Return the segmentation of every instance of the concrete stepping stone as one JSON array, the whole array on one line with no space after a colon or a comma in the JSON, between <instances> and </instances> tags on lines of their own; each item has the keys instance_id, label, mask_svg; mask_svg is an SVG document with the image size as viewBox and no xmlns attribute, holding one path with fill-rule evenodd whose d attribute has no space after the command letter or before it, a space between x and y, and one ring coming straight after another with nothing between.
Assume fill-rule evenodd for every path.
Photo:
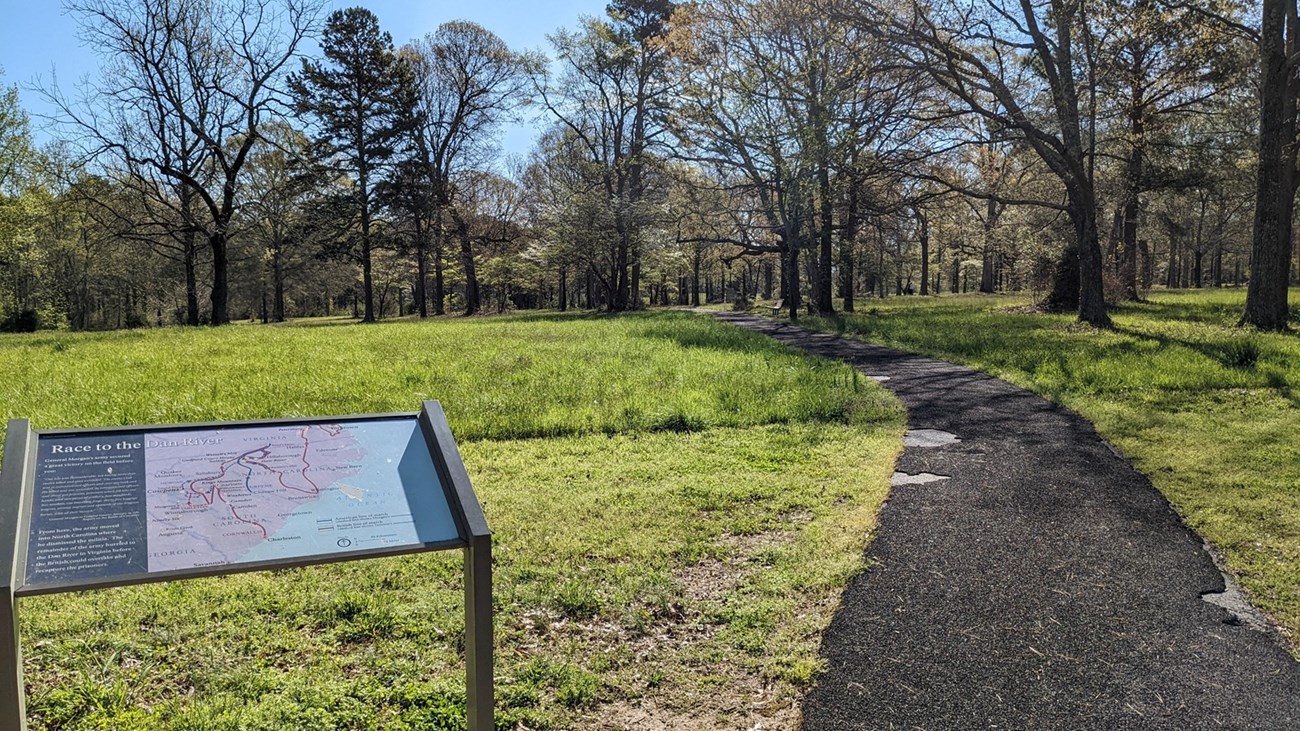
<instances>
[{"instance_id":1,"label":"concrete stepping stone","mask_svg":"<svg viewBox=\"0 0 1300 731\"><path fill-rule=\"evenodd\" d=\"M894 486L926 484L950 479L950 476L941 475L925 472L919 473L914 475L899 471L896 471L891 478L891 485Z\"/></svg>"},{"instance_id":2,"label":"concrete stepping stone","mask_svg":"<svg viewBox=\"0 0 1300 731\"><path fill-rule=\"evenodd\" d=\"M905 432L904 447L935 448L958 443L962 440L952 433L936 429L918 429Z\"/></svg>"}]
</instances>

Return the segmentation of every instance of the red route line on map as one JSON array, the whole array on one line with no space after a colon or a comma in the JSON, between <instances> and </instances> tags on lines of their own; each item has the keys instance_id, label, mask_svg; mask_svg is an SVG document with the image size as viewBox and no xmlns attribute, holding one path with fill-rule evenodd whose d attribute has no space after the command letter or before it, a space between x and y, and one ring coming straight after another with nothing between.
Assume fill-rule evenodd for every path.
<instances>
[{"instance_id":1,"label":"red route line on map","mask_svg":"<svg viewBox=\"0 0 1300 731\"><path fill-rule=\"evenodd\" d=\"M268 446L248 451L222 463L218 475L210 480L192 480L186 486L190 494L186 505L193 506L193 497L198 496L204 499L205 503L210 507L217 498L229 508L232 516L241 522L257 526L262 532L264 538L269 537L269 533L264 525L254 520L247 519L239 515L237 510L225 497L218 483L226 474L231 465L236 464L248 467L242 460L260 451L264 456L270 450ZM301 476L312 487L311 491L285 484L283 472L257 462L250 464L260 467L273 474L284 488L305 494L319 495L321 491L318 485L305 474L311 465L306 458L311 444L307 434L311 427L305 425L298 434L305 441L301 458L303 465ZM195 489L195 485L201 482L211 484L211 492L206 492ZM331 436L336 436L342 429L332 430L322 425L321 429Z\"/></svg>"}]
</instances>

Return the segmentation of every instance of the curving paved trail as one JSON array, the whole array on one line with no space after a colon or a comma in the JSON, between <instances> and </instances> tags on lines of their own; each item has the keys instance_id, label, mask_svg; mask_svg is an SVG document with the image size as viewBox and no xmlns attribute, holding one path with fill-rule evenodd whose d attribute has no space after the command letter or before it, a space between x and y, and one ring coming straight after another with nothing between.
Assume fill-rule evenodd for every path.
<instances>
[{"instance_id":1,"label":"curving paved trail","mask_svg":"<svg viewBox=\"0 0 1300 731\"><path fill-rule=\"evenodd\" d=\"M919 431L908 447L897 464L899 473L867 555L872 567L850 583L822 643L828 667L803 705L803 730L885 729L1300 729L1300 668L1272 632L1259 629L1248 605L1233 612L1202 598L1225 591L1225 582L1198 537L1187 529L1149 480L1109 448L1085 419L1020 388L967 368L749 315L713 313L716 317L818 355L847 361L868 375L880 376L909 409L909 428L954 433L960 442L945 444L944 434ZM923 472L948 478L922 483L906 478ZM1235 589L1209 599L1229 604Z\"/></svg>"}]
</instances>

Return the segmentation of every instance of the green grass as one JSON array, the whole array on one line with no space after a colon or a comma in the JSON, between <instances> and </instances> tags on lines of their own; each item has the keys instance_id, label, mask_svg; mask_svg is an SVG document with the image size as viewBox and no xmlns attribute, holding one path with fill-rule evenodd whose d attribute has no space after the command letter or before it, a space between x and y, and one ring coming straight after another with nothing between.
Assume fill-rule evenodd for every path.
<instances>
[{"instance_id":1,"label":"green grass","mask_svg":"<svg viewBox=\"0 0 1300 731\"><path fill-rule=\"evenodd\" d=\"M662 430L685 431L721 426L746 426L802 420L838 420L861 405L859 389L847 365L809 360L774 343L693 315L673 312L610 317L594 315L541 315L428 323L408 321L365 327L239 327L216 330L173 329L77 335L0 336L0 418L29 417L38 428L74 427L416 410L423 399L442 399L455 433L462 439L496 439Z\"/></svg>"},{"instance_id":2,"label":"green grass","mask_svg":"<svg viewBox=\"0 0 1300 731\"><path fill-rule=\"evenodd\" d=\"M0 402L8 415L31 415L40 427L282 416L415 409L424 397L443 400L495 535L498 728L556 729L636 726L630 708L675 727L687 722L740 729L788 715L820 664L819 640L849 576L862 568L862 550L886 491L902 428L901 408L885 392L842 365L805 357L757 335L684 313L616 317L518 317L430 323L149 331L125 334L0 337L0 365L19 374L0 383ZM464 686L459 554L439 553L26 599L20 605L32 729L463 729Z\"/></svg>"},{"instance_id":3,"label":"green grass","mask_svg":"<svg viewBox=\"0 0 1300 731\"><path fill-rule=\"evenodd\" d=\"M1127 454L1169 499L1189 525L1216 547L1257 605L1270 613L1287 633L1295 651L1300 652L1300 396L1300 339L1296 334L1262 334L1235 328L1245 298L1241 289L1197 292L1155 292L1149 303L1126 305L1113 311L1116 329L1107 332L1079 325L1068 315L1025 314L1010 307L1026 303L1025 298L978 296L868 300L855 315L800 319L802 324L965 363L1000 376L1071 407L1095 423L1101 435ZM1300 291L1292 291L1292 302L1300 301Z\"/></svg>"}]
</instances>

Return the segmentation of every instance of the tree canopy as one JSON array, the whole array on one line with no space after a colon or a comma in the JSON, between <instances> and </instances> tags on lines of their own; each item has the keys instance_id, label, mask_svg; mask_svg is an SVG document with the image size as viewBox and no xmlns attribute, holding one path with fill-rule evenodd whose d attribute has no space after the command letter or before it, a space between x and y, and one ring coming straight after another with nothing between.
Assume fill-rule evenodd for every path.
<instances>
[{"instance_id":1,"label":"tree canopy","mask_svg":"<svg viewBox=\"0 0 1300 731\"><path fill-rule=\"evenodd\" d=\"M352 312L362 319L542 307L621 310L762 298L780 301L787 315L855 310L864 298L963 291L1034 293L1040 305L1106 327L1109 305L1140 299L1153 287L1247 286L1244 323L1273 330L1288 325L1287 286L1296 282L1296 0L1264 0L1258 14L1228 1L1190 4L1166 0L919 2L752 0L620 0L549 35L549 54L516 50L486 27L453 19L399 46L374 13L358 6L320 17L319 4L305 0L146 1L80 0L70 6L88 40L104 51L102 76L79 90L44 89L60 111L50 149L36 149L15 89L0 102L0 318L12 326L110 327ZM502 130L529 121L539 130L531 153L503 155ZM312 37L321 51L287 68Z\"/></svg>"}]
</instances>

